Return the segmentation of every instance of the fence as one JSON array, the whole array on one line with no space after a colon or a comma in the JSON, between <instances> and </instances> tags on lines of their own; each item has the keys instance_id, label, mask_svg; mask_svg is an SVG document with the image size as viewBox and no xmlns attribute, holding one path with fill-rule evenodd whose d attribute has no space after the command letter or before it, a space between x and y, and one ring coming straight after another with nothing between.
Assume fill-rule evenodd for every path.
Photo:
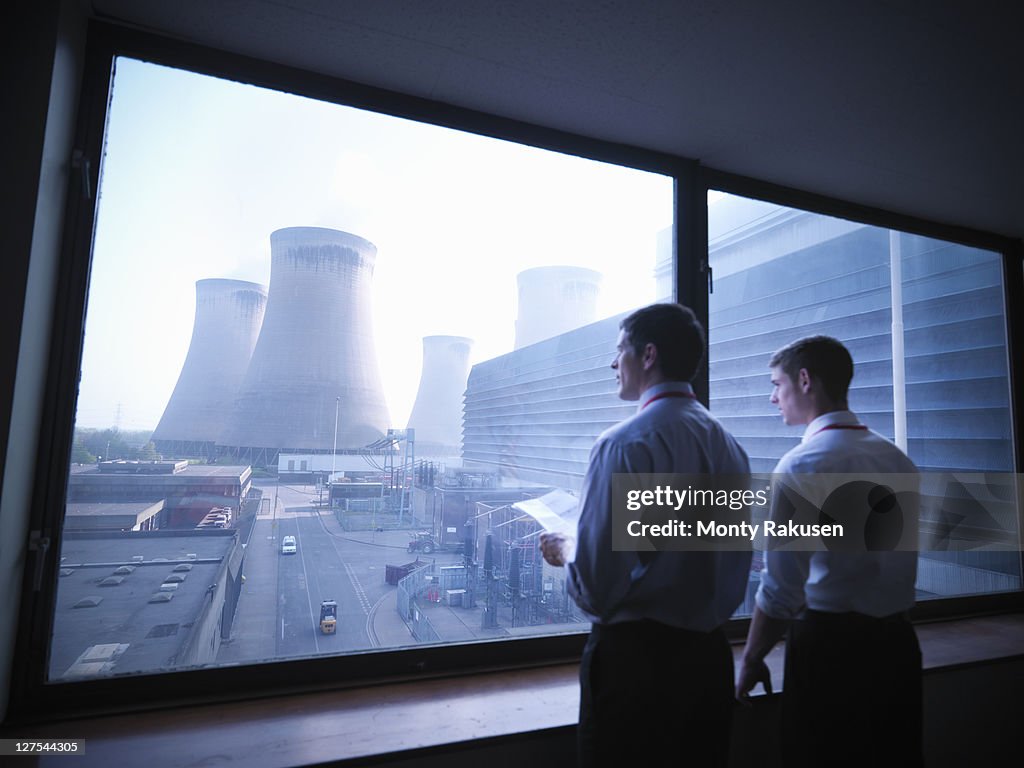
<instances>
[{"instance_id":1,"label":"fence","mask_svg":"<svg viewBox=\"0 0 1024 768\"><path fill-rule=\"evenodd\" d=\"M397 601L397 609L400 615L409 627L415 639L419 642L434 642L439 641L440 637L427 618L416 604L416 597L434 583L433 575L434 565L427 562L424 566L412 572L398 582Z\"/></svg>"}]
</instances>

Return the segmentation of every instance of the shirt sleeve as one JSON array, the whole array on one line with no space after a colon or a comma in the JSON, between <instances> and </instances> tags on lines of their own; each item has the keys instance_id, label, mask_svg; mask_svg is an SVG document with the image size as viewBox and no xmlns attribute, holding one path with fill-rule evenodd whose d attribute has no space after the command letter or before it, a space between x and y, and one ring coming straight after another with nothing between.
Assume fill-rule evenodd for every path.
<instances>
[{"instance_id":1,"label":"shirt sleeve","mask_svg":"<svg viewBox=\"0 0 1024 768\"><path fill-rule=\"evenodd\" d=\"M644 463L641 457L629 457L629 451L612 441L600 440L592 450L581 493L581 513L578 524L575 560L567 566L569 591L579 607L597 621L606 621L628 594L635 579L641 575L642 568L637 552L617 552L612 550L612 482L614 474L649 470L636 465Z\"/></svg>"},{"instance_id":2,"label":"shirt sleeve","mask_svg":"<svg viewBox=\"0 0 1024 768\"><path fill-rule=\"evenodd\" d=\"M805 585L809 576L812 551L775 550L766 547L763 568L760 575L760 583L755 598L756 604L764 613L773 618L784 619L795 619L806 607ZM779 478L776 476L776 486L773 490L769 517L773 522L784 523L790 519L792 510L779 486ZM784 483L788 486L793 485L796 477L789 475Z\"/></svg>"}]
</instances>

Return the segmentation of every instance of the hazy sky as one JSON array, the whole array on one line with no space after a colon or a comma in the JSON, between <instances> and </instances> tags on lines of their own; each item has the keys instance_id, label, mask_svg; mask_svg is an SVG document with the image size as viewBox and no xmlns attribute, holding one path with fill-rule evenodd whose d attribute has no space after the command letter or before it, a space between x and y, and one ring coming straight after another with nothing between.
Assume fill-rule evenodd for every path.
<instances>
[{"instance_id":1,"label":"hazy sky","mask_svg":"<svg viewBox=\"0 0 1024 768\"><path fill-rule=\"evenodd\" d=\"M546 264L582 265L604 273L599 318L653 301L656 232L672 224L673 185L670 178L120 58L114 82L93 259L78 413L79 426L155 428L178 377L192 333L196 279L219 277L269 282L271 231L285 227L322 225L370 239L378 248L373 289L376 341L389 352L378 359L394 427L404 427L419 383L422 336L435 333L473 337L475 363L510 351L513 347L517 272Z\"/></svg>"}]
</instances>

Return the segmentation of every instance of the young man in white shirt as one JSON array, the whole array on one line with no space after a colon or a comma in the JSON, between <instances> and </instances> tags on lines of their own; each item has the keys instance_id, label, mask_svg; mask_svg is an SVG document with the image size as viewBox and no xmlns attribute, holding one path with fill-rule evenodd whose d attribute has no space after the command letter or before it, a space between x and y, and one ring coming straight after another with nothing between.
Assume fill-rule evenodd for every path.
<instances>
[{"instance_id":1,"label":"young man in white shirt","mask_svg":"<svg viewBox=\"0 0 1024 768\"><path fill-rule=\"evenodd\" d=\"M916 551L845 551L772 549L769 545L736 687L737 698L745 703L758 681L771 692L770 674L763 659L788 628L784 679L782 744L784 765L921 765L921 657L916 635L905 614L915 603ZM916 467L899 448L864 426L848 408L847 394L854 366L848 350L834 337L816 336L798 340L776 352L770 360L772 390L770 402L778 407L786 425L807 425L801 443L782 457L775 470L777 481L809 484L806 474L870 478L888 474L912 478L913 492L902 500L901 519L916 542L917 498ZM781 492L775 491L769 518L784 517Z\"/></svg>"}]
</instances>

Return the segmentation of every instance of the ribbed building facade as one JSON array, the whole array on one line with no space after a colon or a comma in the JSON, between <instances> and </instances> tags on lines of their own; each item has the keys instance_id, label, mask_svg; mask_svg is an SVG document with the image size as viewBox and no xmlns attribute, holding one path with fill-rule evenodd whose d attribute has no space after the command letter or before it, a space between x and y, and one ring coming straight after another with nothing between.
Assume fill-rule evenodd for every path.
<instances>
[{"instance_id":1,"label":"ribbed building facade","mask_svg":"<svg viewBox=\"0 0 1024 768\"><path fill-rule=\"evenodd\" d=\"M849 405L873 429L891 439L905 440L908 454L924 472L1012 472L1014 464L1006 333L999 254L730 196L709 207L709 248L715 288L710 296L710 409L747 449L754 472L770 472L780 457L798 442L803 430L783 426L777 408L769 403L768 359L775 348L811 334L829 334L845 342L854 357L856 370ZM631 414L636 404L618 402L609 365L620 315L473 366L467 391L464 444L465 460L499 468L504 478L578 489L594 439L607 427ZM944 595L1019 588L1017 552L928 552L921 557L919 589ZM977 538L978 546L1016 539L1016 528L980 513L955 535ZM933 488L926 473L922 531L925 539L941 531L947 488ZM977 491L967 483L952 492L967 498Z\"/></svg>"},{"instance_id":2,"label":"ribbed building facade","mask_svg":"<svg viewBox=\"0 0 1024 768\"><path fill-rule=\"evenodd\" d=\"M777 409L768 402L768 359L774 350L795 339L816 333L834 336L846 343L856 363L849 405L873 429L893 440L898 420L905 421L908 454L922 470L1013 471L1006 335L999 255L972 248L733 197L710 206L709 238L715 288L710 297L710 407L749 451L754 471L770 471L780 456L799 441L800 430L781 427ZM903 350L903 374L893 370L893 259L901 277L897 290L902 310L902 330L895 331Z\"/></svg>"},{"instance_id":3,"label":"ribbed building facade","mask_svg":"<svg viewBox=\"0 0 1024 768\"><path fill-rule=\"evenodd\" d=\"M980 475L967 475L952 488L948 473L1013 472L1014 462L1001 260L996 253L738 198L727 198L709 207L709 246L715 279L710 301L710 409L748 450L754 471L770 472L781 455L798 443L803 430L783 427L776 407L769 404L768 360L773 350L804 335L827 334L843 340L855 360L855 374L850 391L850 406L867 425L887 438L905 442L907 453L923 472L922 536L926 544L937 536L961 540L950 549L966 546L988 551L925 551L919 560L918 590L943 595L1017 589L1020 585L1018 552L994 552L993 542L1016 539L1015 522L1009 528L965 499L987 497L987 488L973 487ZM963 514L963 525L949 530Z\"/></svg>"},{"instance_id":4,"label":"ribbed building facade","mask_svg":"<svg viewBox=\"0 0 1024 768\"><path fill-rule=\"evenodd\" d=\"M634 412L636 405L619 400L611 364L622 313L472 366L465 399L464 456L467 465L497 468L505 483L533 483L579 489L596 435Z\"/></svg>"}]
</instances>

